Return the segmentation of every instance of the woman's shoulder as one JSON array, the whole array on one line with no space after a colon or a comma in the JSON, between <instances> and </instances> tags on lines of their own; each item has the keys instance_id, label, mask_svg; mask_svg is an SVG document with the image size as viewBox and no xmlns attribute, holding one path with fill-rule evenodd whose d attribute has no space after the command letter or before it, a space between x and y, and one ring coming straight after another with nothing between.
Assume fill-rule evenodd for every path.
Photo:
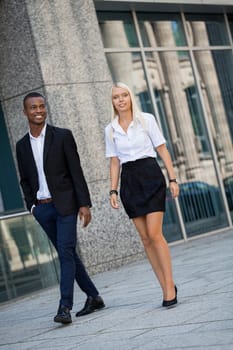
<instances>
[{"instance_id":1,"label":"woman's shoulder","mask_svg":"<svg viewBox=\"0 0 233 350\"><path fill-rule=\"evenodd\" d=\"M112 121L108 124L107 125L105 128L106 131L108 131L112 129L115 129L117 127L118 119L116 116Z\"/></svg>"},{"instance_id":2,"label":"woman's shoulder","mask_svg":"<svg viewBox=\"0 0 233 350\"><path fill-rule=\"evenodd\" d=\"M108 123L110 124L107 124L106 128L105 126L105 131L107 131L111 129L112 127L112 122Z\"/></svg>"},{"instance_id":3,"label":"woman's shoulder","mask_svg":"<svg viewBox=\"0 0 233 350\"><path fill-rule=\"evenodd\" d=\"M142 117L146 120L150 120L155 119L154 115L150 113L145 112L141 112Z\"/></svg>"},{"instance_id":4,"label":"woman's shoulder","mask_svg":"<svg viewBox=\"0 0 233 350\"><path fill-rule=\"evenodd\" d=\"M144 112L141 112L140 115L137 116L137 118L141 123L143 125L147 128L150 128L150 126L155 120L155 118L153 114Z\"/></svg>"}]
</instances>

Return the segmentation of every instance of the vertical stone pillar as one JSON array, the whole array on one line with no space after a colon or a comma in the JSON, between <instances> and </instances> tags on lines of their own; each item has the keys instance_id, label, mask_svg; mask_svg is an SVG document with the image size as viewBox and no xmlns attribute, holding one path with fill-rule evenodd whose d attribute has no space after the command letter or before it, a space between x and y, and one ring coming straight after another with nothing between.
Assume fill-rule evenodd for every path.
<instances>
[{"instance_id":1,"label":"vertical stone pillar","mask_svg":"<svg viewBox=\"0 0 233 350\"><path fill-rule=\"evenodd\" d=\"M194 179L200 177L200 165L197 152L194 141L195 137L192 124L182 78L182 67L178 58L177 52L161 52L159 56L163 70L164 77L169 90L169 96L176 127L183 144L183 150L185 155L186 167L186 174L188 179ZM155 24L154 30L156 34L157 41L162 47L165 42L166 45L175 46L170 22L159 22Z\"/></svg>"},{"instance_id":2,"label":"vertical stone pillar","mask_svg":"<svg viewBox=\"0 0 233 350\"><path fill-rule=\"evenodd\" d=\"M49 111L48 122L61 127L66 127L72 130L77 143L81 161L91 194L93 206L92 211L92 223L84 230L78 227L78 239L80 251L87 266L93 272L99 271L122 264L126 261L137 259L137 255L142 256L142 247L133 227L121 209L116 212L111 209L108 196L109 186L109 176L108 163L105 158L104 128L111 119L110 108L110 95L111 79L104 52L94 5L92 0L33 0L1 0L0 5L0 86L1 102L11 142L13 154L16 141L27 132L28 126L22 111L22 100L26 93L34 90L45 94Z\"/></svg>"},{"instance_id":3,"label":"vertical stone pillar","mask_svg":"<svg viewBox=\"0 0 233 350\"><path fill-rule=\"evenodd\" d=\"M33 1L27 0L26 4L32 32L37 53L46 96L50 106L50 121L55 124L72 129L77 141L85 172L89 181L93 181L106 176L105 168L100 165L104 163L104 150L103 129L109 118L106 112L106 98L109 94L109 88L110 78L107 65L103 64L105 59L95 11L91 0L79 1L72 0L68 1L57 0L45 1Z\"/></svg>"}]
</instances>

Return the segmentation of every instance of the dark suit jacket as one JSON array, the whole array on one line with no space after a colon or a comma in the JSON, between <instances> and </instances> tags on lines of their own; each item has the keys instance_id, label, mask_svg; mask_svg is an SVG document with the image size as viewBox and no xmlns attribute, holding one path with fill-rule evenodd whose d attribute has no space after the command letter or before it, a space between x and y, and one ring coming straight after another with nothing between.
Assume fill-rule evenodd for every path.
<instances>
[{"instance_id":1,"label":"dark suit jacket","mask_svg":"<svg viewBox=\"0 0 233 350\"><path fill-rule=\"evenodd\" d=\"M80 159L77 150L76 143L70 130L47 125L44 146L44 170L48 186L50 192L55 206L58 212L62 215L68 215L73 213L77 213L81 206L91 206L90 196L80 163ZM22 139L17 142L16 147L16 152L18 165L20 176L20 182L28 210L30 211L33 204L37 204L37 193L39 186L37 170L31 146L29 132Z\"/></svg>"}]
</instances>

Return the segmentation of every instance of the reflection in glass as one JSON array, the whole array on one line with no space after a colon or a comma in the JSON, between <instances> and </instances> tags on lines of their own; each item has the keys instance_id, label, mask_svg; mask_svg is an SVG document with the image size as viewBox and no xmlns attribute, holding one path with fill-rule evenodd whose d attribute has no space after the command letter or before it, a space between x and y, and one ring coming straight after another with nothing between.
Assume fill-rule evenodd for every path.
<instances>
[{"instance_id":1,"label":"reflection in glass","mask_svg":"<svg viewBox=\"0 0 233 350\"><path fill-rule=\"evenodd\" d=\"M223 176L232 174L233 164L233 157L232 134L231 128L233 107L232 98L233 76L230 67L232 67L233 62L227 51L220 52L214 51L195 51L195 56L199 74L199 78L201 82L202 92L205 102L205 106L208 113L208 119L211 129L212 136L214 141Z\"/></svg>"},{"instance_id":2,"label":"reflection in glass","mask_svg":"<svg viewBox=\"0 0 233 350\"><path fill-rule=\"evenodd\" d=\"M212 15L190 14L186 14L187 24L187 30L189 37L190 43L195 46L223 45L229 45L229 39L227 33L224 17L220 15Z\"/></svg>"},{"instance_id":3,"label":"reflection in glass","mask_svg":"<svg viewBox=\"0 0 233 350\"><path fill-rule=\"evenodd\" d=\"M201 166L200 159L207 153L209 153L209 148L206 136L206 131L203 122L203 115L195 84L195 82L189 57L187 52L181 55L176 52L153 52L153 58L147 55L147 70L150 76L150 82L152 85L159 115L165 136L171 142L173 158L177 165L178 174L181 181L200 177Z\"/></svg>"},{"instance_id":4,"label":"reflection in glass","mask_svg":"<svg viewBox=\"0 0 233 350\"><path fill-rule=\"evenodd\" d=\"M209 144L204 121L204 117L196 87L195 80L190 60L187 53L181 55L176 52L153 52L153 59L150 54L147 58L147 70L150 75L150 82L156 92L155 97L160 96L163 108L158 108L161 121L166 131L166 137L169 137L173 150L173 159L180 182L181 195L179 201L187 233L189 235L200 233L205 226L208 231L213 224L213 229L224 226L226 218L224 213L223 204L217 182L213 161L211 158ZM197 225L197 221L206 224L201 226ZM167 206L169 209L169 200Z\"/></svg>"},{"instance_id":5,"label":"reflection in glass","mask_svg":"<svg viewBox=\"0 0 233 350\"><path fill-rule=\"evenodd\" d=\"M208 118L211 129L211 132L215 146L221 172L230 210L232 211L231 203L232 199L232 184L231 179L233 176L233 147L232 143L233 139L233 74L232 70L233 62L232 53L229 51L197 51L195 55L201 81L202 91L205 102L205 106L208 113Z\"/></svg>"},{"instance_id":6,"label":"reflection in glass","mask_svg":"<svg viewBox=\"0 0 233 350\"><path fill-rule=\"evenodd\" d=\"M200 107L200 103L196 88L194 85L193 86L187 87L185 90L186 96L188 103L189 111L195 135L195 141L198 149L204 154L210 154L210 150L208 142L207 142L205 129L203 115L202 111Z\"/></svg>"},{"instance_id":7,"label":"reflection in glass","mask_svg":"<svg viewBox=\"0 0 233 350\"><path fill-rule=\"evenodd\" d=\"M213 62L215 66L216 76L217 74L219 86L221 91L222 102L223 102L230 132L231 141L233 142L233 68L232 70L233 64L233 60L232 51L226 51L219 50L217 51L212 51Z\"/></svg>"},{"instance_id":8,"label":"reflection in glass","mask_svg":"<svg viewBox=\"0 0 233 350\"><path fill-rule=\"evenodd\" d=\"M232 219L233 221L233 175L224 178L223 182L225 191L228 204Z\"/></svg>"},{"instance_id":9,"label":"reflection in glass","mask_svg":"<svg viewBox=\"0 0 233 350\"><path fill-rule=\"evenodd\" d=\"M174 14L170 15L166 14L144 13L139 13L138 16L139 23L142 40L145 47L157 47L163 46L170 47L181 46L185 46L186 44L184 33L182 26L181 20L179 15Z\"/></svg>"},{"instance_id":10,"label":"reflection in glass","mask_svg":"<svg viewBox=\"0 0 233 350\"><path fill-rule=\"evenodd\" d=\"M218 187L210 183L210 181L190 181L192 182L180 183L180 192L179 201L182 214L186 229L187 235L191 236L216 229L217 228L225 227L226 223L226 216L223 210L223 206L220 191Z\"/></svg>"},{"instance_id":11,"label":"reflection in glass","mask_svg":"<svg viewBox=\"0 0 233 350\"><path fill-rule=\"evenodd\" d=\"M229 14L228 17L230 29L232 38L233 38L233 14Z\"/></svg>"},{"instance_id":12,"label":"reflection in glass","mask_svg":"<svg viewBox=\"0 0 233 350\"><path fill-rule=\"evenodd\" d=\"M188 15L188 32L191 44L199 46L197 50L193 50L195 63L195 77L188 50L178 49L179 45L185 45L184 35L179 17L163 16L156 14L138 14L137 15L143 43L147 48L141 57L140 51L135 52L113 53L106 53L107 59L113 80L126 82L132 89L137 97L139 106L145 111L156 115L165 136L169 150L172 156L181 191L179 204L187 235L191 236L227 226L227 219L222 196L217 178L213 155L210 148L209 137L211 137L216 148L216 152L230 210L232 211L233 175L233 151L232 147L233 109L233 62L231 50L215 51L206 50L206 46L213 45L228 44L228 39L223 18L219 16L195 16ZM167 209L164 222L165 232L169 241L177 239L180 234L178 220L175 207L168 190L167 195ZM155 49L160 46L177 48L177 50ZM115 33L111 33L112 40L116 42L114 38ZM167 176L166 171L162 167L163 173Z\"/></svg>"},{"instance_id":13,"label":"reflection in glass","mask_svg":"<svg viewBox=\"0 0 233 350\"><path fill-rule=\"evenodd\" d=\"M97 12L99 24L103 42L105 48L124 47L138 47L138 42L133 22L132 17L130 13L101 12Z\"/></svg>"},{"instance_id":14,"label":"reflection in glass","mask_svg":"<svg viewBox=\"0 0 233 350\"><path fill-rule=\"evenodd\" d=\"M57 283L57 271L54 264L56 260L52 258L57 256L48 242L47 238L31 215L30 215L0 220L0 277L2 282L0 288L0 302L4 301L53 285Z\"/></svg>"}]
</instances>

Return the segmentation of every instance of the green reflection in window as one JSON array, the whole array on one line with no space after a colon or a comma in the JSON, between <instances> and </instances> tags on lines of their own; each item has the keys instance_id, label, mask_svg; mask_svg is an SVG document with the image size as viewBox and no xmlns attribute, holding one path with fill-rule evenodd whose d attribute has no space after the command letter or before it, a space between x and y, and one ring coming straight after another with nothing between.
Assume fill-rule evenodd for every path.
<instances>
[{"instance_id":1,"label":"green reflection in window","mask_svg":"<svg viewBox=\"0 0 233 350\"><path fill-rule=\"evenodd\" d=\"M139 47L136 33L132 18L131 13L125 12L109 12L105 11L103 12L97 12L97 15L101 32L103 43L105 48L109 48L113 47L115 48L120 47L118 48L127 47Z\"/></svg>"},{"instance_id":2,"label":"green reflection in window","mask_svg":"<svg viewBox=\"0 0 233 350\"><path fill-rule=\"evenodd\" d=\"M0 162L1 166L0 175L0 212L12 211L23 208L23 203L19 187L18 179L17 179L15 166L14 164L13 157L9 140L6 126L2 110L0 104Z\"/></svg>"},{"instance_id":3,"label":"green reflection in window","mask_svg":"<svg viewBox=\"0 0 233 350\"><path fill-rule=\"evenodd\" d=\"M144 112L151 113L153 114L152 106L151 105L151 101L149 96L148 91L143 91L138 94L138 95L140 103L141 109Z\"/></svg>"},{"instance_id":4,"label":"green reflection in window","mask_svg":"<svg viewBox=\"0 0 233 350\"><path fill-rule=\"evenodd\" d=\"M171 23L174 39L176 43L176 46L183 46L185 43L184 34L182 28L181 22L179 21L172 21Z\"/></svg>"},{"instance_id":5,"label":"green reflection in window","mask_svg":"<svg viewBox=\"0 0 233 350\"><path fill-rule=\"evenodd\" d=\"M144 47L167 46L185 46L186 42L182 24L179 14L175 14L139 13L138 15L139 25L143 43ZM166 35L163 34L166 32Z\"/></svg>"},{"instance_id":6,"label":"green reflection in window","mask_svg":"<svg viewBox=\"0 0 233 350\"><path fill-rule=\"evenodd\" d=\"M200 143L202 152L205 153L209 153L209 147L206 136L205 132L205 128L203 122L204 118L202 113L201 110L196 88L195 86L191 86L185 90L187 99L193 127L196 138L196 141Z\"/></svg>"},{"instance_id":7,"label":"green reflection in window","mask_svg":"<svg viewBox=\"0 0 233 350\"><path fill-rule=\"evenodd\" d=\"M166 115L163 102L162 93L162 92L158 90L154 90L154 94L158 111L160 119L162 130L162 131L167 143L167 147L173 159L174 159L174 154L171 142L171 136L169 132Z\"/></svg>"}]
</instances>

